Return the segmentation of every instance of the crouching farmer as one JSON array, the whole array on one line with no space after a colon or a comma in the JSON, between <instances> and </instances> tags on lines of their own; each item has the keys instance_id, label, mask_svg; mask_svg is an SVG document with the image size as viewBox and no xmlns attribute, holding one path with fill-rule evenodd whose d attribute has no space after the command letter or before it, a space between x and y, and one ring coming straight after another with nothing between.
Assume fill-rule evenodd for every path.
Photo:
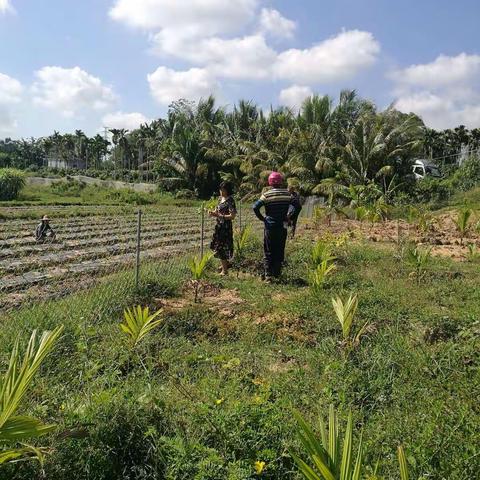
<instances>
[{"instance_id":1,"label":"crouching farmer","mask_svg":"<svg viewBox=\"0 0 480 480\"><path fill-rule=\"evenodd\" d=\"M54 240L56 236L54 231L50 225L50 221L49 217L45 215L42 219L40 223L37 225L35 234L37 242L44 242L48 238Z\"/></svg>"},{"instance_id":2,"label":"crouching farmer","mask_svg":"<svg viewBox=\"0 0 480 480\"><path fill-rule=\"evenodd\" d=\"M287 224L292 216L296 213L296 203L292 196L287 189L283 187L284 180L282 175L277 172L272 172L268 178L268 182L271 189L263 193L253 206L254 213L260 221L264 222L264 250L265 278L268 282L273 277L278 278L281 274L282 264L284 261L284 255L287 236ZM265 216L259 211L263 206L265 209Z\"/></svg>"}]
</instances>

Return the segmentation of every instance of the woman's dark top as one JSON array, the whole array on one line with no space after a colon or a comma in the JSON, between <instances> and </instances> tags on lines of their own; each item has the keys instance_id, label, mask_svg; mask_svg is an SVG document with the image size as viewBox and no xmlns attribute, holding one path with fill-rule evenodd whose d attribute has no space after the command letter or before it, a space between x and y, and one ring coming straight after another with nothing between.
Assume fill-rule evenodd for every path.
<instances>
[{"instance_id":1,"label":"woman's dark top","mask_svg":"<svg viewBox=\"0 0 480 480\"><path fill-rule=\"evenodd\" d=\"M215 254L216 257L222 260L228 260L232 258L234 250L233 239L233 230L232 221L224 218L217 218L215 229L210 247ZM227 215L236 214L236 206L233 197L229 197L219 203L217 207L217 212L222 215Z\"/></svg>"}]
</instances>

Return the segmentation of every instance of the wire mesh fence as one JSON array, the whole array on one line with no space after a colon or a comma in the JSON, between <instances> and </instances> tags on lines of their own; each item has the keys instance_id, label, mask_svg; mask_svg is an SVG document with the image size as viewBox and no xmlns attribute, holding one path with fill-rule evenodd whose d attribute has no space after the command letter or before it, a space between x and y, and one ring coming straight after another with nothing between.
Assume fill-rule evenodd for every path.
<instances>
[{"instance_id":1,"label":"wire mesh fence","mask_svg":"<svg viewBox=\"0 0 480 480\"><path fill-rule=\"evenodd\" d=\"M55 232L55 237L37 241L35 237L35 229L39 220L23 219L3 220L0 226L0 309L5 311L36 304L84 290L99 291L113 287L128 290L138 289L151 282L177 274L181 265L186 265L187 258L194 254L201 255L208 250L216 219L209 216L202 207L171 206L155 209L151 207L135 211L92 209L90 215L61 215L61 210L57 208L52 212L51 225ZM248 224L259 227L261 222L256 222L250 206L237 202L238 213L235 222L235 228L240 229Z\"/></svg>"}]
</instances>

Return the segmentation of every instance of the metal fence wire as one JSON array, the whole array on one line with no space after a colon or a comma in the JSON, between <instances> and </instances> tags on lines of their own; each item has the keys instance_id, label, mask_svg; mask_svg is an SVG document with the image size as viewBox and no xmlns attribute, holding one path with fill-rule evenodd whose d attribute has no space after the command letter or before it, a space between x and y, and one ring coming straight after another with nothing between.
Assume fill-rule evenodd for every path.
<instances>
[{"instance_id":1,"label":"metal fence wire","mask_svg":"<svg viewBox=\"0 0 480 480\"><path fill-rule=\"evenodd\" d=\"M72 215L69 207L52 209L51 224L56 234L56 240L40 243L35 240L35 230L38 220L13 218L0 220L0 310L5 311L36 304L50 299L64 297L81 290L100 290L110 283L126 289L139 288L155 276L165 276L174 270L178 270L178 264L194 254L202 254L208 250L216 221L199 207L169 206L156 208L148 207L135 211L131 209L106 209L92 208L90 212L78 216ZM238 213L235 222L236 230L248 224L261 227L254 219L250 204L243 204L237 201Z\"/></svg>"}]
</instances>

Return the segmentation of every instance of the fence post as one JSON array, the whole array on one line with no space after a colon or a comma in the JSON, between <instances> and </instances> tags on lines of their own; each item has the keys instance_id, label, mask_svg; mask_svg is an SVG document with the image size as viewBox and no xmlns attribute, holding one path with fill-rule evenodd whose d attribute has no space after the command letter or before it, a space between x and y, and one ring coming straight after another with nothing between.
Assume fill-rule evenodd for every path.
<instances>
[{"instance_id":1,"label":"fence post","mask_svg":"<svg viewBox=\"0 0 480 480\"><path fill-rule=\"evenodd\" d=\"M204 252L204 241L205 221L205 209L203 204L202 203L201 212L201 232L200 251L200 257L203 258Z\"/></svg>"},{"instance_id":2,"label":"fence post","mask_svg":"<svg viewBox=\"0 0 480 480\"><path fill-rule=\"evenodd\" d=\"M136 253L136 257L135 280L135 287L138 291L139 286L140 266L140 255L141 247L140 249L141 233L141 218L142 214L141 209L139 209L137 215L137 232Z\"/></svg>"}]
</instances>

